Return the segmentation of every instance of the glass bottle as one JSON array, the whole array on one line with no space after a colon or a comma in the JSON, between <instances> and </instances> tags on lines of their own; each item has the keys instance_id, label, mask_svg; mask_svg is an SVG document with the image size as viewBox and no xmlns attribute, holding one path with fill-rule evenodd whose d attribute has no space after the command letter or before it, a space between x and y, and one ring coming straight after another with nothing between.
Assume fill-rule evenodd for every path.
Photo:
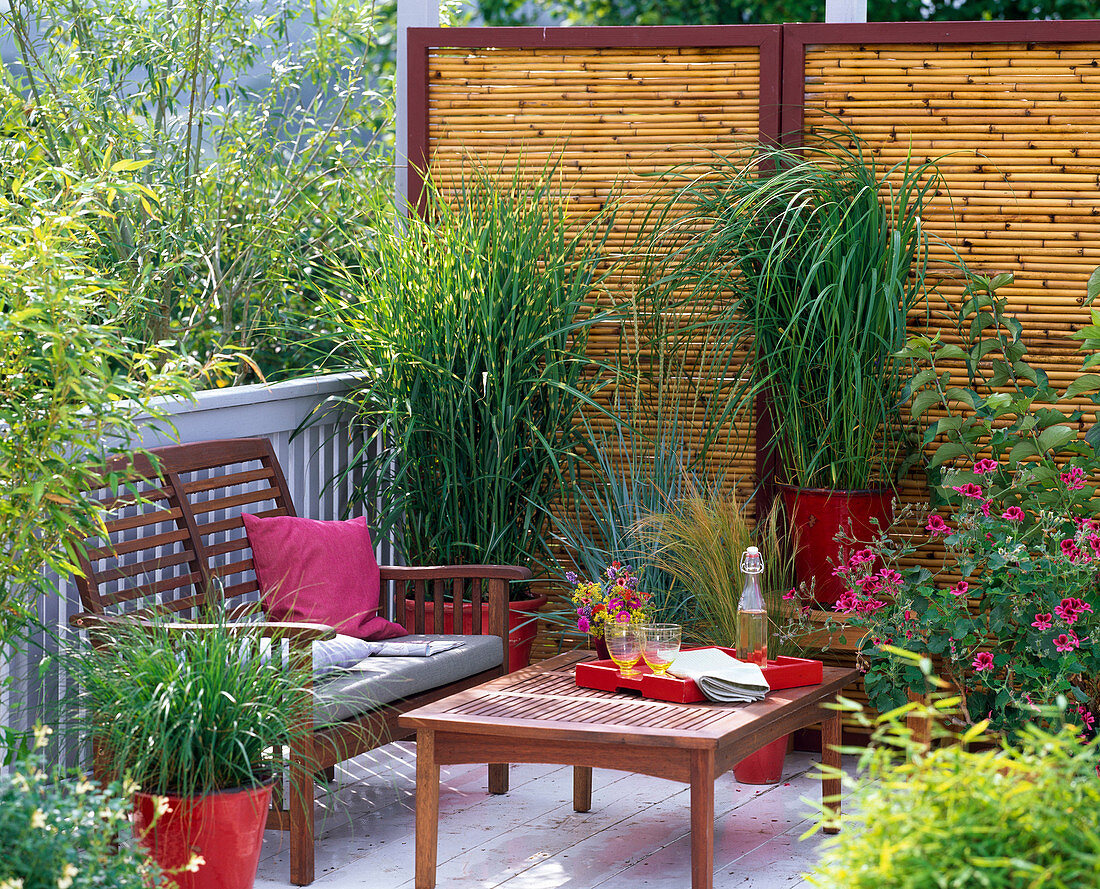
<instances>
[{"instance_id":1,"label":"glass bottle","mask_svg":"<svg viewBox=\"0 0 1100 889\"><path fill-rule=\"evenodd\" d=\"M763 571L763 559L757 547L749 546L742 557L741 568L743 575L743 589L738 609L737 621L738 631L737 658L743 661L755 663L762 667L767 665L767 637L768 621L765 604L760 587L760 577Z\"/></svg>"}]
</instances>

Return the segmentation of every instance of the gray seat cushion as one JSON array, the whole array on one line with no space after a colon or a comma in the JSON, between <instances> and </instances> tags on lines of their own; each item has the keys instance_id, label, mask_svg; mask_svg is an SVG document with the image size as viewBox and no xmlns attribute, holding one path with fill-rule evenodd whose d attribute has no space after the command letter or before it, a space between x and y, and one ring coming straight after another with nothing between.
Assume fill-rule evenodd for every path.
<instances>
[{"instance_id":1,"label":"gray seat cushion","mask_svg":"<svg viewBox=\"0 0 1100 889\"><path fill-rule=\"evenodd\" d=\"M366 669L338 673L314 684L314 725L329 725L366 712L397 700L472 676L502 664L504 656L500 637L477 635L450 636L408 635L399 641L441 640L462 640L461 647L427 657L371 657L366 660Z\"/></svg>"}]
</instances>

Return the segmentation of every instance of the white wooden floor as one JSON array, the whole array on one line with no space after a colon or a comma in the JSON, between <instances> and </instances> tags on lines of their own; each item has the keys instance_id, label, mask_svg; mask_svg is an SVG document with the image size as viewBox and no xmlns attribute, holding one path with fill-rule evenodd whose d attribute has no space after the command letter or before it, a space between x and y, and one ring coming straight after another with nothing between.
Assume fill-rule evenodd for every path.
<instances>
[{"instance_id":1,"label":"white wooden floor","mask_svg":"<svg viewBox=\"0 0 1100 889\"><path fill-rule=\"evenodd\" d=\"M573 812L571 768L558 766L514 765L507 795L488 795L485 766L444 767L440 803L438 887L448 889L688 889L690 883L687 785L618 771L595 770L592 811L584 814ZM392 744L338 767L335 787L320 799L316 873L318 889L413 889L415 744ZM793 753L787 757L783 782L768 786L740 785L729 772L716 782L715 889L806 889L801 874L814 863L820 833L802 842L799 837L810 825L808 799L821 799L811 754ZM256 888L288 887L290 878L285 833L267 831Z\"/></svg>"}]
</instances>

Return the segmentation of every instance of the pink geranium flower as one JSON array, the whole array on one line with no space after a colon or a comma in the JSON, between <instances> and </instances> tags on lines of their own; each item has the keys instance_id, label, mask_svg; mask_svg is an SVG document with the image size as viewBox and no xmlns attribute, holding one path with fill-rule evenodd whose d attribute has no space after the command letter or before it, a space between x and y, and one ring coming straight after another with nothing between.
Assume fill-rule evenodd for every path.
<instances>
[{"instance_id":1,"label":"pink geranium flower","mask_svg":"<svg viewBox=\"0 0 1100 889\"><path fill-rule=\"evenodd\" d=\"M998 462L994 460L986 458L978 461L973 465L973 473L980 475L986 474L995 471L998 467Z\"/></svg>"},{"instance_id":2,"label":"pink geranium flower","mask_svg":"<svg viewBox=\"0 0 1100 889\"><path fill-rule=\"evenodd\" d=\"M1061 634L1054 639L1055 649L1060 652L1069 652L1079 647L1080 643L1075 633L1071 631L1067 634Z\"/></svg>"},{"instance_id":3,"label":"pink geranium flower","mask_svg":"<svg viewBox=\"0 0 1100 889\"><path fill-rule=\"evenodd\" d=\"M1001 517L1011 521L1022 521L1024 518L1024 514L1021 508L1017 506L1011 506L1002 512Z\"/></svg>"},{"instance_id":4,"label":"pink geranium flower","mask_svg":"<svg viewBox=\"0 0 1100 889\"><path fill-rule=\"evenodd\" d=\"M782 599L787 600L798 599L798 591L794 588L792 588L782 595Z\"/></svg>"},{"instance_id":5,"label":"pink geranium flower","mask_svg":"<svg viewBox=\"0 0 1100 889\"><path fill-rule=\"evenodd\" d=\"M1078 467L1072 467L1060 474L1060 478L1069 490L1078 490L1084 488L1086 475L1082 469Z\"/></svg>"},{"instance_id":6,"label":"pink geranium flower","mask_svg":"<svg viewBox=\"0 0 1100 889\"><path fill-rule=\"evenodd\" d=\"M926 530L930 531L933 535L938 534L946 535L951 533L950 527L946 524L943 518L937 514L930 515L926 526Z\"/></svg>"},{"instance_id":7,"label":"pink geranium flower","mask_svg":"<svg viewBox=\"0 0 1100 889\"><path fill-rule=\"evenodd\" d=\"M968 582L964 581L961 581L949 590L953 596L963 596L968 592L969 586Z\"/></svg>"},{"instance_id":8,"label":"pink geranium flower","mask_svg":"<svg viewBox=\"0 0 1100 889\"><path fill-rule=\"evenodd\" d=\"M1031 626L1041 630L1048 629L1052 626L1052 613L1036 613Z\"/></svg>"},{"instance_id":9,"label":"pink geranium flower","mask_svg":"<svg viewBox=\"0 0 1100 889\"><path fill-rule=\"evenodd\" d=\"M1083 613L1091 613L1093 609L1089 604L1078 598L1066 597L1054 610L1054 614L1063 620L1069 625L1073 625Z\"/></svg>"},{"instance_id":10,"label":"pink geranium flower","mask_svg":"<svg viewBox=\"0 0 1100 889\"><path fill-rule=\"evenodd\" d=\"M1090 731L1093 729L1095 722L1095 717L1089 710L1082 705L1079 704L1076 708L1076 712L1081 716L1084 727Z\"/></svg>"},{"instance_id":11,"label":"pink geranium flower","mask_svg":"<svg viewBox=\"0 0 1100 889\"><path fill-rule=\"evenodd\" d=\"M965 497L973 499L982 499L983 495L983 489L979 485L972 483L968 483L961 486L953 486L953 490L961 494Z\"/></svg>"},{"instance_id":12,"label":"pink geranium flower","mask_svg":"<svg viewBox=\"0 0 1100 889\"><path fill-rule=\"evenodd\" d=\"M992 669L994 665L993 660L993 655L989 652L979 652L973 660L972 665L979 672Z\"/></svg>"}]
</instances>

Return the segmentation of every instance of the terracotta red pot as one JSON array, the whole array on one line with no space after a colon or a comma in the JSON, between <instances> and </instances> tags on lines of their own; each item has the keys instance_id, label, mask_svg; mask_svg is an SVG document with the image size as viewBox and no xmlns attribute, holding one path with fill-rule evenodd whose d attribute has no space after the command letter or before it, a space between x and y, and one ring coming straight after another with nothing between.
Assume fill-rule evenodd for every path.
<instances>
[{"instance_id":1,"label":"terracotta red pot","mask_svg":"<svg viewBox=\"0 0 1100 889\"><path fill-rule=\"evenodd\" d=\"M789 736L783 736L760 749L734 765L734 774L737 782L747 784L764 784L777 783L782 777L784 762L788 747Z\"/></svg>"},{"instance_id":2,"label":"terracotta red pot","mask_svg":"<svg viewBox=\"0 0 1100 889\"><path fill-rule=\"evenodd\" d=\"M509 602L509 673L529 665L532 645L537 631L536 613L547 601L547 597L543 596L530 600L520 600ZM462 607L462 634L473 634L473 616L471 603L464 603ZM454 633L453 603L444 603L444 633ZM434 602L424 602L425 626L430 634L434 629ZM413 600L405 599L406 628L413 626L415 614L415 604ZM489 603L483 602L481 606L482 631L487 630L489 619Z\"/></svg>"},{"instance_id":3,"label":"terracotta red pot","mask_svg":"<svg viewBox=\"0 0 1100 889\"><path fill-rule=\"evenodd\" d=\"M844 583L832 573L835 563L839 562L838 546L834 538L839 530L851 528L852 536L861 541L869 541L888 526L891 520L893 494L889 489L852 491L799 488L787 485L778 485L787 520L796 538L795 570L798 583L809 585L812 579L815 583L815 598L818 603L828 606L834 604L844 591ZM879 521L878 528L871 522L872 517Z\"/></svg>"},{"instance_id":4,"label":"terracotta red pot","mask_svg":"<svg viewBox=\"0 0 1100 889\"><path fill-rule=\"evenodd\" d=\"M251 889L254 883L273 786L273 781L255 789L237 789L196 797L167 796L168 810L155 818L156 800L165 798L139 792L135 794L135 833L150 851L158 865L167 872L163 885L175 884L181 889ZM184 870L195 854L204 860L194 872Z\"/></svg>"},{"instance_id":5,"label":"terracotta red pot","mask_svg":"<svg viewBox=\"0 0 1100 889\"><path fill-rule=\"evenodd\" d=\"M600 636L589 635L589 639L590 645L597 655L598 659L603 660L607 660L611 658L604 638Z\"/></svg>"}]
</instances>

